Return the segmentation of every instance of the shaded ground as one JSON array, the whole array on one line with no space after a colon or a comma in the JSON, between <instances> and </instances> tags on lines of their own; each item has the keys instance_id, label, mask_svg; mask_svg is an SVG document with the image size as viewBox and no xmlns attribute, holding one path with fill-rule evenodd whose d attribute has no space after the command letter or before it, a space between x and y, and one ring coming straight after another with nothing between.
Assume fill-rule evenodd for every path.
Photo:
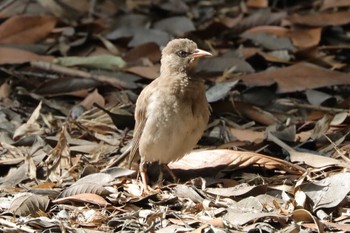
<instances>
[{"instance_id":1,"label":"shaded ground","mask_svg":"<svg viewBox=\"0 0 350 233\"><path fill-rule=\"evenodd\" d=\"M0 212L0 229L4 232L280 232L350 232L348 194L350 190L349 155L349 99L350 0L298 1L258 0L236 1L135 1L87 1L50 0L24 1L0 1ZM125 153L132 138L134 104L141 89L159 75L160 50L171 38L190 37L202 48L214 54L212 58L203 58L195 71L206 80L207 96L213 110L209 125L197 148L181 160L169 165L181 179L177 184L167 179L161 184L153 184L154 192L142 197L141 184L134 171L125 168Z\"/></svg>"}]
</instances>

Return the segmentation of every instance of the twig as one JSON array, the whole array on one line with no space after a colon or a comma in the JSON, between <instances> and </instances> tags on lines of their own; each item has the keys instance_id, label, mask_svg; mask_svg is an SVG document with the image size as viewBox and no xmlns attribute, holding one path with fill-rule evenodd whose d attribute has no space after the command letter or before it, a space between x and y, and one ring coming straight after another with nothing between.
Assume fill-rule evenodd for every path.
<instances>
[{"instance_id":1,"label":"twig","mask_svg":"<svg viewBox=\"0 0 350 233\"><path fill-rule=\"evenodd\" d=\"M103 171L108 169L109 168L110 168L118 164L126 158L129 154L131 149L131 145L130 144L127 148L120 156L116 157L115 157L111 160L109 162L105 168L104 167Z\"/></svg>"},{"instance_id":2,"label":"twig","mask_svg":"<svg viewBox=\"0 0 350 233\"><path fill-rule=\"evenodd\" d=\"M92 74L88 72L71 68L66 67L46 62L38 61L34 61L30 63L32 67L39 68L44 70L57 72L60 73L67 75L80 77L84 78L95 79L95 80L108 83L115 87L122 89L123 88L129 89L134 87L133 85L128 83L121 80L116 79L115 77L111 77L104 75L96 74Z\"/></svg>"},{"instance_id":3,"label":"twig","mask_svg":"<svg viewBox=\"0 0 350 233\"><path fill-rule=\"evenodd\" d=\"M299 108L303 108L307 109L323 111L332 112L340 112L349 111L346 109L335 108L320 106L316 106L308 104L304 104L298 103L289 102L279 101L278 104L285 106L295 107Z\"/></svg>"},{"instance_id":4,"label":"twig","mask_svg":"<svg viewBox=\"0 0 350 233\"><path fill-rule=\"evenodd\" d=\"M344 151L343 153L334 142L325 134L322 135L326 137L325 138L333 145L333 147L336 151L340 157L348 163L350 163L350 159L344 155Z\"/></svg>"},{"instance_id":5,"label":"twig","mask_svg":"<svg viewBox=\"0 0 350 233\"><path fill-rule=\"evenodd\" d=\"M17 224L0 218L0 225L3 225L14 228L15 229L30 233L34 233L37 232L37 231L30 228L26 226L20 226Z\"/></svg>"}]
</instances>

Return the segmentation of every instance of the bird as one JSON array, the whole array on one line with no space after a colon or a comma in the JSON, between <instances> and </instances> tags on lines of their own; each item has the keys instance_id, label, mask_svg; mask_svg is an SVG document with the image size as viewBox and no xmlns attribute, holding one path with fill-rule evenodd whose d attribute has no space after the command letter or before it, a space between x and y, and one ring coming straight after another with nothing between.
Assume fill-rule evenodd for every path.
<instances>
[{"instance_id":1,"label":"bird","mask_svg":"<svg viewBox=\"0 0 350 233\"><path fill-rule=\"evenodd\" d=\"M147 163L157 162L164 165L168 170L171 176L175 179L174 175L166 164L180 159L191 151L197 144L207 126L211 112L210 107L206 98L204 80L193 75L194 61L201 57L212 56L210 52L199 49L194 41L186 38L180 38L169 41L162 51L160 71L160 75L142 90L136 101L135 114L135 125L129 158L129 169L135 157L139 154L140 158L139 170L144 190L147 192L148 188L147 173Z\"/></svg>"}]
</instances>

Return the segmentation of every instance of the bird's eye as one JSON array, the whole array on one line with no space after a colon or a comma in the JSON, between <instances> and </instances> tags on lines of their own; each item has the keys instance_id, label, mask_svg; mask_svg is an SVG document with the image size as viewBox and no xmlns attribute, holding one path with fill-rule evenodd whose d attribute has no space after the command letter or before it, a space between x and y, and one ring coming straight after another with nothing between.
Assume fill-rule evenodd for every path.
<instances>
[{"instance_id":1,"label":"bird's eye","mask_svg":"<svg viewBox=\"0 0 350 233\"><path fill-rule=\"evenodd\" d=\"M190 54L191 53L181 50L176 53L179 57L184 58L190 55Z\"/></svg>"}]
</instances>

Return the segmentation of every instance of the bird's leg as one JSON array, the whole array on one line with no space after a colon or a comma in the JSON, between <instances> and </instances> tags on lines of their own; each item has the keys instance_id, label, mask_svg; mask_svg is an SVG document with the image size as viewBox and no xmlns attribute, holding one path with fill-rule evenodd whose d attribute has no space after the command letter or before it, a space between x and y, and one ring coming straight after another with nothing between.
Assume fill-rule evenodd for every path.
<instances>
[{"instance_id":1,"label":"bird's leg","mask_svg":"<svg viewBox=\"0 0 350 233\"><path fill-rule=\"evenodd\" d=\"M158 185L162 183L163 181L164 174L162 169L160 168L162 168L160 163L159 166L159 173L157 182L156 182Z\"/></svg>"},{"instance_id":2,"label":"bird's leg","mask_svg":"<svg viewBox=\"0 0 350 233\"><path fill-rule=\"evenodd\" d=\"M147 193L149 190L147 183L148 183L147 178L147 171L146 162L141 160L139 167L140 174L143 186L143 191Z\"/></svg>"},{"instance_id":3,"label":"bird's leg","mask_svg":"<svg viewBox=\"0 0 350 233\"><path fill-rule=\"evenodd\" d=\"M167 164L162 164L172 178L174 182L178 182L178 179L171 169L169 167Z\"/></svg>"}]
</instances>

